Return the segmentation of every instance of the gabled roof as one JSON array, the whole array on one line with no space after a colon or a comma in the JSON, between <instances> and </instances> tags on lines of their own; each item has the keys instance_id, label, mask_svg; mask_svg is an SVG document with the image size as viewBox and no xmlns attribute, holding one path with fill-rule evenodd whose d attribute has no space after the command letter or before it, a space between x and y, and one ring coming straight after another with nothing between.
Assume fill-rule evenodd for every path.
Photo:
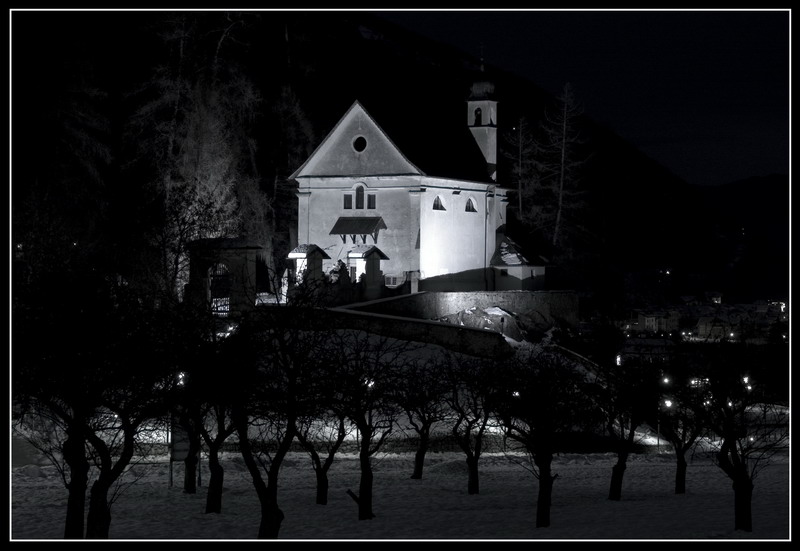
<instances>
[{"instance_id":1,"label":"gabled roof","mask_svg":"<svg viewBox=\"0 0 800 551\"><path fill-rule=\"evenodd\" d=\"M307 160L289 178L293 179L303 177L385 175L424 175L421 170L409 161L358 101L355 101L345 114Z\"/></svg>"},{"instance_id":2,"label":"gabled roof","mask_svg":"<svg viewBox=\"0 0 800 551\"><path fill-rule=\"evenodd\" d=\"M483 155L467 125L467 109L465 99L453 98L452 104L442 106L440 102L406 99L402 101L393 100L388 106L385 97L371 100L369 114L361 101L356 100L308 159L291 175L290 179L321 176L382 175L412 174L493 184ZM367 139L367 148L360 154L353 149L354 139L361 134Z\"/></svg>"},{"instance_id":3,"label":"gabled roof","mask_svg":"<svg viewBox=\"0 0 800 551\"><path fill-rule=\"evenodd\" d=\"M388 103L380 98L364 98L364 104L369 106L370 112L406 157L429 176L493 184L484 156L468 127L468 109L465 95L452 97L443 103L440 94L423 94L418 98L405 98L401 101Z\"/></svg>"},{"instance_id":4,"label":"gabled roof","mask_svg":"<svg viewBox=\"0 0 800 551\"><path fill-rule=\"evenodd\" d=\"M490 264L492 266L547 266L547 260L536 255L531 261L523 255L518 245L510 237L504 236L499 240L495 251L491 259Z\"/></svg>"},{"instance_id":5,"label":"gabled roof","mask_svg":"<svg viewBox=\"0 0 800 551\"><path fill-rule=\"evenodd\" d=\"M315 244L301 244L296 247L287 255L289 259L307 258L314 254L318 254L325 259L330 259L330 256L321 248Z\"/></svg>"},{"instance_id":6,"label":"gabled roof","mask_svg":"<svg viewBox=\"0 0 800 551\"><path fill-rule=\"evenodd\" d=\"M378 254L381 260L389 260L388 256L385 255L377 246L373 245L356 245L348 251L348 258L366 258L373 254Z\"/></svg>"}]
</instances>

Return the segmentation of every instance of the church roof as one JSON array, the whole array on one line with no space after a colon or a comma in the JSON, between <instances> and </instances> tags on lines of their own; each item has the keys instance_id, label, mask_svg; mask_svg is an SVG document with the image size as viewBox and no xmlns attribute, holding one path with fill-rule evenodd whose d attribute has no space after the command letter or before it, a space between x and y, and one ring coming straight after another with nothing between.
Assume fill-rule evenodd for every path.
<instances>
[{"instance_id":1,"label":"church roof","mask_svg":"<svg viewBox=\"0 0 800 551\"><path fill-rule=\"evenodd\" d=\"M488 183L492 183L485 159L467 124L467 105L464 98L453 98L452 104L444 106L437 103L427 104L423 101L414 101L398 102L388 105L383 102L366 99L362 103L408 160L429 176Z\"/></svg>"},{"instance_id":2,"label":"church roof","mask_svg":"<svg viewBox=\"0 0 800 551\"><path fill-rule=\"evenodd\" d=\"M467 106L465 98L453 98L452 103L443 106L440 102L388 96L354 101L308 159L290 177L359 175L365 170L372 170L371 174L419 174L428 176L485 183L492 183L486 161L467 124ZM369 155L370 163L382 158L380 166L367 167L363 163L367 158L352 155L351 147L356 143L352 139L360 132L366 132L371 144L377 144L382 152L381 156Z\"/></svg>"}]
</instances>

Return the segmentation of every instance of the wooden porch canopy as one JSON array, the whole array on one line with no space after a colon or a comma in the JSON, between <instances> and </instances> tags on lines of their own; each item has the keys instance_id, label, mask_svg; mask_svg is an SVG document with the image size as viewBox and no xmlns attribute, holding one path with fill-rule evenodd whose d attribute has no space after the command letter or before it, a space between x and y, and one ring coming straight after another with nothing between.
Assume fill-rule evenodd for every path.
<instances>
[{"instance_id":1,"label":"wooden porch canopy","mask_svg":"<svg viewBox=\"0 0 800 551\"><path fill-rule=\"evenodd\" d=\"M353 243L356 244L356 236L361 236L363 244L366 244L366 236L371 235L375 244L378 240L378 234L381 229L388 229L381 217L339 217L328 235L339 235L345 244L347 236L350 236Z\"/></svg>"}]
</instances>

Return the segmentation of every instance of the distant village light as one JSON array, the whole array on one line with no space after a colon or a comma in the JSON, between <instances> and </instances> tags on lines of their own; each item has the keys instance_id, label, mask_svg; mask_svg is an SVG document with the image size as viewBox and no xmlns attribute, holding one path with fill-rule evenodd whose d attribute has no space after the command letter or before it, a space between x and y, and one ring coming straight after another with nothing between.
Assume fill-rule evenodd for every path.
<instances>
[{"instance_id":1,"label":"distant village light","mask_svg":"<svg viewBox=\"0 0 800 551\"><path fill-rule=\"evenodd\" d=\"M619 366L622 364L622 359L621 355L617 355L616 358L616 365Z\"/></svg>"}]
</instances>

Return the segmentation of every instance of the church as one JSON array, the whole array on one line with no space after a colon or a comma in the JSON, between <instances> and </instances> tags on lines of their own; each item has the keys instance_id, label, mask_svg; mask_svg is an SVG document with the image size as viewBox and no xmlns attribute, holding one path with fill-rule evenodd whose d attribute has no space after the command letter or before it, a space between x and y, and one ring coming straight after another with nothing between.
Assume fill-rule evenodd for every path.
<instances>
[{"instance_id":1,"label":"church","mask_svg":"<svg viewBox=\"0 0 800 551\"><path fill-rule=\"evenodd\" d=\"M545 266L528 262L504 233L507 216L508 190L497 183L497 104L492 83L479 80L472 85L460 123L437 136L432 126L421 129L413 118L398 121L407 128L390 133L356 100L306 161L289 178L297 184L298 210L297 245L289 256L296 260L298 273L308 265L305 255L313 251L325 274L344 264L352 281L363 280L367 266L379 266L381 283L390 289L410 284L410 291L536 290L543 287ZM401 148L397 141L405 138Z\"/></svg>"}]
</instances>

